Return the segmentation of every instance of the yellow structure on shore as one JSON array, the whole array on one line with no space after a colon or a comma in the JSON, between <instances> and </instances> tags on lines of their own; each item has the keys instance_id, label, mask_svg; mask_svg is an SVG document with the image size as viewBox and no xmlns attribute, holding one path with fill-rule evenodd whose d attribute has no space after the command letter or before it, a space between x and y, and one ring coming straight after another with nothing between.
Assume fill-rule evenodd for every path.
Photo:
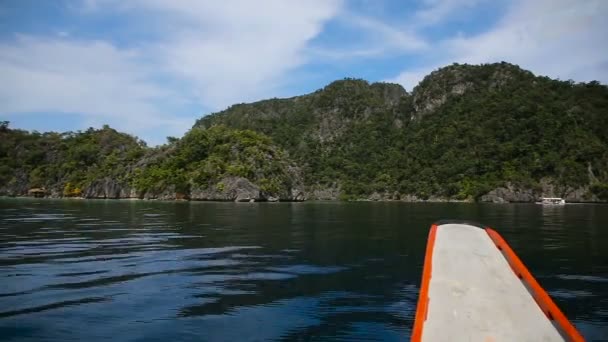
<instances>
[{"instance_id":1,"label":"yellow structure on shore","mask_svg":"<svg viewBox=\"0 0 608 342\"><path fill-rule=\"evenodd\" d=\"M29 196L38 197L36 198L44 197L46 194L46 190L43 186L42 188L32 188L28 190L28 194Z\"/></svg>"}]
</instances>

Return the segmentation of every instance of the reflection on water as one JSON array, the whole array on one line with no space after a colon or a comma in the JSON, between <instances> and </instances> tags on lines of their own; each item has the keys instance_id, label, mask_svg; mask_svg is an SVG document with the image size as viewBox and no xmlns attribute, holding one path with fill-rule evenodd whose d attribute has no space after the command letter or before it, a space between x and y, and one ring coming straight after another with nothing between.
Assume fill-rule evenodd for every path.
<instances>
[{"instance_id":1,"label":"reflection on water","mask_svg":"<svg viewBox=\"0 0 608 342\"><path fill-rule=\"evenodd\" d=\"M491 225L502 233L557 302L589 340L608 337L608 234L606 206L570 206L439 204L373 203L186 203L129 201L5 200L0 201L0 334L3 340L205 340L218 341L282 339L393 340L407 340L412 325L428 227L434 221L446 218L469 219Z\"/></svg>"}]
</instances>

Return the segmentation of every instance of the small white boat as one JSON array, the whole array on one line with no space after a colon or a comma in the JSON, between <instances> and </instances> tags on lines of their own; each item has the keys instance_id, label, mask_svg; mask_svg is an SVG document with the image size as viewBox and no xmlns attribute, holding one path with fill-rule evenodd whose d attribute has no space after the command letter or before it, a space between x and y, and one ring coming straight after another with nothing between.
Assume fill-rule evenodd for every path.
<instances>
[{"instance_id":1,"label":"small white boat","mask_svg":"<svg viewBox=\"0 0 608 342\"><path fill-rule=\"evenodd\" d=\"M543 197L540 202L536 202L537 204L548 205L564 205L567 203L566 202L563 198L553 197Z\"/></svg>"}]
</instances>

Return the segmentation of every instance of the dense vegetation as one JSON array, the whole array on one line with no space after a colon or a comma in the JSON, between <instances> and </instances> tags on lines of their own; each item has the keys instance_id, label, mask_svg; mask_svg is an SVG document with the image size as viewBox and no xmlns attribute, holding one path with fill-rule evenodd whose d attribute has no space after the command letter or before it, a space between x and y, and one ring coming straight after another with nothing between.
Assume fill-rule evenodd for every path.
<instances>
[{"instance_id":1,"label":"dense vegetation","mask_svg":"<svg viewBox=\"0 0 608 342\"><path fill-rule=\"evenodd\" d=\"M535 77L531 74L516 69L496 81L495 70L491 65L473 69L469 82L480 79L489 81L473 83L465 95L450 97L435 115L429 115L411 125L404 156L404 165L409 165L407 178L420 173L422 184L409 184L410 188L462 198L471 196L476 197L507 181L529 187L539 186L540 179L551 178L557 186L557 196L564 196L576 189L592 183L596 186L600 185L598 178L605 182L608 178L608 89L596 83L578 84Z\"/></svg>"},{"instance_id":2,"label":"dense vegetation","mask_svg":"<svg viewBox=\"0 0 608 342\"><path fill-rule=\"evenodd\" d=\"M8 121L0 124L0 186L5 193L24 194L30 188L45 188L52 192L65 196L80 196L85 187L95 180L108 177L120 182L126 182L132 164L142 156L146 148L145 142L126 134L118 132L107 126L99 130L91 128L83 132L47 133L30 132L10 129Z\"/></svg>"},{"instance_id":3,"label":"dense vegetation","mask_svg":"<svg viewBox=\"0 0 608 342\"><path fill-rule=\"evenodd\" d=\"M170 191L167 197L188 196L192 187L204 188L215 187L221 192L223 187L222 180L231 177L242 177L256 183L262 192L270 196L285 197L285 192L293 186L297 176L291 169L284 152L272 145L269 138L253 131L229 129L220 125L207 130L193 129L181 139L172 139L168 144L155 148L147 148L143 142L131 136L116 131L106 126L99 130L91 128L84 132L52 133L38 133L10 129L6 121L0 127L0 191L5 194L22 195L32 188L43 188L48 195L58 196L115 197L131 197L130 189L134 189L134 196L141 197L147 194L156 197L159 193ZM100 182L116 190L109 195Z\"/></svg>"},{"instance_id":4,"label":"dense vegetation","mask_svg":"<svg viewBox=\"0 0 608 342\"><path fill-rule=\"evenodd\" d=\"M229 129L224 126L215 126L205 130L196 128L188 132L183 138L161 147L150 154L155 157L140 168L136 168L132 176L134 187L142 191L161 191L168 187L174 187L176 193L189 194L192 187L205 188L216 188L220 191L224 190L225 185L222 180L232 177L238 177L247 179L259 185L260 189L265 193L272 196L278 196L281 192L291 188L294 184L294 174L289 170L290 166L283 151L273 146L270 138L250 130L239 130Z\"/></svg>"},{"instance_id":5,"label":"dense vegetation","mask_svg":"<svg viewBox=\"0 0 608 342\"><path fill-rule=\"evenodd\" d=\"M173 138L163 146L148 149L142 141L107 127L72 133L36 133L10 129L5 121L0 127L0 193L23 194L33 187L43 187L58 195L79 196L103 180L129 190L121 192L120 197L168 192L188 196L203 188L225 193L226 181L237 178L249 180L266 195L289 199L289 192L302 182L309 197L315 198L318 191L329 189L343 199L368 198L442 198L477 200L495 188L526 189L537 195L573 196L578 200L599 199L608 200L608 87L597 82L577 83L540 77L507 63L474 66L454 64L431 73L409 94L399 85L351 79L337 81L311 94L287 99L275 99L233 106L224 111L201 118L182 139Z\"/></svg>"},{"instance_id":6,"label":"dense vegetation","mask_svg":"<svg viewBox=\"0 0 608 342\"><path fill-rule=\"evenodd\" d=\"M332 83L324 89L309 95L291 99L262 101L248 105L238 105L216 114L202 118L196 125L207 127L220 123L264 132L287 150L304 169L305 182L313 188L339 186L344 199L366 197L375 192L395 197L410 193L421 198L437 196L459 199L475 199L495 188L510 184L542 192L543 182L554 185L554 195L565 196L577 189L589 187L588 196L594 194L605 198L608 178L608 88L596 82L577 83L540 77L507 63L476 66L456 64L436 71L423 80L410 95L396 89L397 85L382 84L348 79Z\"/></svg>"}]
</instances>

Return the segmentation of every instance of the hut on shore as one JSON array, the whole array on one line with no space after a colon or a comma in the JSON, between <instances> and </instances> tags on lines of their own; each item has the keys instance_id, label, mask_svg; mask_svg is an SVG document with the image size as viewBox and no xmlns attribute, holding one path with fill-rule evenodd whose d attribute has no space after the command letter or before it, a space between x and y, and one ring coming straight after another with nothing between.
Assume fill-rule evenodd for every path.
<instances>
[{"instance_id":1,"label":"hut on shore","mask_svg":"<svg viewBox=\"0 0 608 342\"><path fill-rule=\"evenodd\" d=\"M28 195L33 197L40 198L45 196L46 194L46 189L44 188L33 188L29 190L28 191Z\"/></svg>"}]
</instances>

